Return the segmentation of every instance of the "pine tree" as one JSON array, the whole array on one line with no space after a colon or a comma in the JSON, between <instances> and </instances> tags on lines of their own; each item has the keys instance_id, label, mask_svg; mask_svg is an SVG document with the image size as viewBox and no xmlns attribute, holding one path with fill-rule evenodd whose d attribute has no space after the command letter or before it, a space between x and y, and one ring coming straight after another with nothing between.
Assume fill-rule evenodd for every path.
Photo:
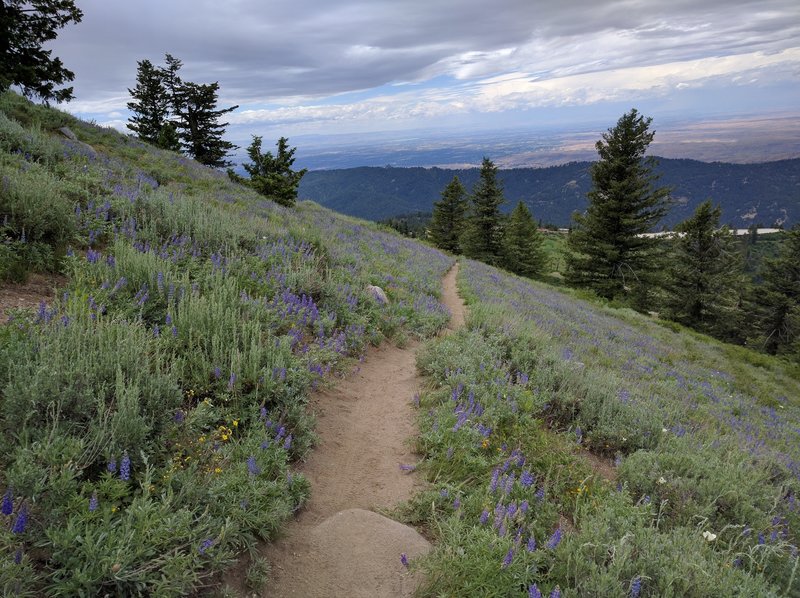
<instances>
[{"instance_id":1,"label":"pine tree","mask_svg":"<svg viewBox=\"0 0 800 598\"><path fill-rule=\"evenodd\" d=\"M653 174L654 162L652 158L645 159L645 153L654 136L649 130L652 119L641 116L634 108L618 120L616 126L608 130L596 144L599 160L591 166L593 189L588 193L589 205L585 214L575 214L573 231L568 238L568 245L571 251L567 265L567 278L573 284L593 289L598 295L608 298L619 297L628 290L643 296L653 283L658 266L658 246L656 240L639 236L651 230L666 212L667 188L653 188L658 177Z\"/></svg>"},{"instance_id":2,"label":"pine tree","mask_svg":"<svg viewBox=\"0 0 800 598\"><path fill-rule=\"evenodd\" d=\"M166 122L162 127L156 140L155 145L163 149L172 151L179 152L181 148L180 139L177 132L176 126L171 122Z\"/></svg>"},{"instance_id":3,"label":"pine tree","mask_svg":"<svg viewBox=\"0 0 800 598\"><path fill-rule=\"evenodd\" d=\"M252 142L247 151L251 163L242 165L250 177L248 182L256 191L282 205L289 207L295 205L299 183L308 169L296 171L292 170L296 148L289 148L287 138L281 137L277 143L277 155L273 156L271 152L262 153L262 137L254 135Z\"/></svg>"},{"instance_id":4,"label":"pine tree","mask_svg":"<svg viewBox=\"0 0 800 598\"><path fill-rule=\"evenodd\" d=\"M231 164L225 159L230 151L237 147L233 144L222 139L227 123L218 123L220 117L238 108L238 106L221 109L217 108L219 86L217 82L210 84L199 84L188 82L181 82L175 90L173 110L177 118L176 124L183 149L198 162L213 167L222 168Z\"/></svg>"},{"instance_id":5,"label":"pine tree","mask_svg":"<svg viewBox=\"0 0 800 598\"><path fill-rule=\"evenodd\" d=\"M137 63L137 80L136 87L128 90L134 101L128 102L127 107L133 114L129 119L128 128L136 133L140 139L155 145L160 145L159 140L167 123L170 112L170 97L167 93L165 85L163 69L156 67L148 60L142 60Z\"/></svg>"},{"instance_id":6,"label":"pine tree","mask_svg":"<svg viewBox=\"0 0 800 598\"><path fill-rule=\"evenodd\" d=\"M503 257L502 238L503 233L501 220L500 207L505 201L501 184L497 179L498 169L490 159L484 157L478 180L472 194L470 210L464 234L461 240L462 252L468 257L479 260L492 265L500 265Z\"/></svg>"},{"instance_id":7,"label":"pine tree","mask_svg":"<svg viewBox=\"0 0 800 598\"><path fill-rule=\"evenodd\" d=\"M12 86L19 86L25 98L39 97L46 102L53 100L57 102L68 101L74 98L72 87L56 90L55 86L74 80L74 73L66 68L60 58L51 58L52 50L44 50L42 45L57 38L57 30L71 22L78 23L82 20L83 13L72 0L39 0L32 2L17 0L3 0L0 4L0 92L6 91Z\"/></svg>"},{"instance_id":8,"label":"pine tree","mask_svg":"<svg viewBox=\"0 0 800 598\"><path fill-rule=\"evenodd\" d=\"M729 340L736 334L741 318L740 298L742 264L736 240L727 227L720 228L721 207L712 207L710 200L697 207L692 217L677 226L675 230L683 235L674 240L674 248L670 257L665 288L667 295L665 304L667 315L672 319L700 331Z\"/></svg>"},{"instance_id":9,"label":"pine tree","mask_svg":"<svg viewBox=\"0 0 800 598\"><path fill-rule=\"evenodd\" d=\"M761 336L759 340L765 350L772 354L793 354L800 357L800 223L787 233L777 257L766 261L761 274L763 284L757 289L755 321Z\"/></svg>"},{"instance_id":10,"label":"pine tree","mask_svg":"<svg viewBox=\"0 0 800 598\"><path fill-rule=\"evenodd\" d=\"M440 200L434 203L429 235L433 243L440 248L457 254L460 253L460 236L462 235L467 207L466 190L456 175L455 176L442 192Z\"/></svg>"},{"instance_id":11,"label":"pine tree","mask_svg":"<svg viewBox=\"0 0 800 598\"><path fill-rule=\"evenodd\" d=\"M545 257L542 247L543 239L531 214L526 205L521 200L512 212L506 225L504 239L504 267L512 272L524 276L531 277L542 273L545 265Z\"/></svg>"}]
</instances>

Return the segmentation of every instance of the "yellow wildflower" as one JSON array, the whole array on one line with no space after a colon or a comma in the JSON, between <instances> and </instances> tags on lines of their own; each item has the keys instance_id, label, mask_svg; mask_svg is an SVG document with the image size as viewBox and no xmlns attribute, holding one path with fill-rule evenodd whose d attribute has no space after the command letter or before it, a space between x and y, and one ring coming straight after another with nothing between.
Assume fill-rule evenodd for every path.
<instances>
[{"instance_id":1,"label":"yellow wildflower","mask_svg":"<svg viewBox=\"0 0 800 598\"><path fill-rule=\"evenodd\" d=\"M217 467L214 469L214 473L217 474L221 473L222 471L223 470L219 467Z\"/></svg>"}]
</instances>

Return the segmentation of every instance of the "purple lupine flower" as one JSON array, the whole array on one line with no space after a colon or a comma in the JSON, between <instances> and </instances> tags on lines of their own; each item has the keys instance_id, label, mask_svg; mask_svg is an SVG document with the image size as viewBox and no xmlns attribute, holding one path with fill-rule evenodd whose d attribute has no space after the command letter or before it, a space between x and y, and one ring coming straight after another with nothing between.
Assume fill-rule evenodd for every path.
<instances>
[{"instance_id":1,"label":"purple lupine flower","mask_svg":"<svg viewBox=\"0 0 800 598\"><path fill-rule=\"evenodd\" d=\"M283 444L283 448L288 451L291 447L293 438L292 434L289 434L286 438Z\"/></svg>"},{"instance_id":2,"label":"purple lupine flower","mask_svg":"<svg viewBox=\"0 0 800 598\"><path fill-rule=\"evenodd\" d=\"M18 548L15 553L14 559L14 563L17 565L21 564L23 555L23 552L21 548Z\"/></svg>"},{"instance_id":3,"label":"purple lupine flower","mask_svg":"<svg viewBox=\"0 0 800 598\"><path fill-rule=\"evenodd\" d=\"M261 449L266 450L270 445L270 439L268 438L263 441L262 442L260 446Z\"/></svg>"},{"instance_id":4,"label":"purple lupine flower","mask_svg":"<svg viewBox=\"0 0 800 598\"><path fill-rule=\"evenodd\" d=\"M90 498L88 508L89 512L93 512L97 510L99 503L97 493L95 490Z\"/></svg>"},{"instance_id":5,"label":"purple lupine flower","mask_svg":"<svg viewBox=\"0 0 800 598\"><path fill-rule=\"evenodd\" d=\"M456 497L453 502L453 508L454 510L458 510L460 508L461 504L460 498Z\"/></svg>"},{"instance_id":6,"label":"purple lupine flower","mask_svg":"<svg viewBox=\"0 0 800 598\"><path fill-rule=\"evenodd\" d=\"M493 494L497 489L499 480L500 471L497 467L493 472L490 486L490 490Z\"/></svg>"},{"instance_id":7,"label":"purple lupine flower","mask_svg":"<svg viewBox=\"0 0 800 598\"><path fill-rule=\"evenodd\" d=\"M0 511L3 515L8 516L12 514L13 510L13 500L12 491L11 487L9 487L3 497L2 503L2 507L0 507Z\"/></svg>"},{"instance_id":8,"label":"purple lupine flower","mask_svg":"<svg viewBox=\"0 0 800 598\"><path fill-rule=\"evenodd\" d=\"M575 430L575 432L576 440L577 444L581 444L582 442L583 433L580 427L581 426L577 426Z\"/></svg>"},{"instance_id":9,"label":"purple lupine flower","mask_svg":"<svg viewBox=\"0 0 800 598\"><path fill-rule=\"evenodd\" d=\"M533 535L531 535L526 544L526 548L528 552L534 552L536 549L536 541Z\"/></svg>"},{"instance_id":10,"label":"purple lupine flower","mask_svg":"<svg viewBox=\"0 0 800 598\"><path fill-rule=\"evenodd\" d=\"M155 337L159 337L160 335L160 329L158 325L159 324L155 324L153 328L153 336Z\"/></svg>"},{"instance_id":11,"label":"purple lupine flower","mask_svg":"<svg viewBox=\"0 0 800 598\"><path fill-rule=\"evenodd\" d=\"M254 476L259 474L261 471L260 467L257 465L255 456L251 455L247 460L247 465L249 473Z\"/></svg>"},{"instance_id":12,"label":"purple lupine flower","mask_svg":"<svg viewBox=\"0 0 800 598\"><path fill-rule=\"evenodd\" d=\"M513 547L509 549L509 550L503 559L501 567L503 568L507 568L512 562L514 557L514 551Z\"/></svg>"},{"instance_id":13,"label":"purple lupine flower","mask_svg":"<svg viewBox=\"0 0 800 598\"><path fill-rule=\"evenodd\" d=\"M233 372L231 372L228 383L227 387L228 391L232 391L235 385L236 381L236 374Z\"/></svg>"},{"instance_id":14,"label":"purple lupine flower","mask_svg":"<svg viewBox=\"0 0 800 598\"><path fill-rule=\"evenodd\" d=\"M527 500L523 500L520 504L519 507L519 511L525 514L528 512L529 508L529 504Z\"/></svg>"},{"instance_id":15,"label":"purple lupine flower","mask_svg":"<svg viewBox=\"0 0 800 598\"><path fill-rule=\"evenodd\" d=\"M199 554L204 555L208 549L210 549L215 544L215 540L211 538L207 538L202 542L198 548Z\"/></svg>"},{"instance_id":16,"label":"purple lupine flower","mask_svg":"<svg viewBox=\"0 0 800 598\"><path fill-rule=\"evenodd\" d=\"M535 583L529 587L528 593L528 597L531 598L542 598L542 596L541 592L538 588L536 583Z\"/></svg>"},{"instance_id":17,"label":"purple lupine flower","mask_svg":"<svg viewBox=\"0 0 800 598\"><path fill-rule=\"evenodd\" d=\"M562 532L560 527L555 530L555 531L552 535L548 540L546 544L546 548L552 550L558 546L561 541L562 537Z\"/></svg>"},{"instance_id":18,"label":"purple lupine flower","mask_svg":"<svg viewBox=\"0 0 800 598\"><path fill-rule=\"evenodd\" d=\"M131 462L127 452L128 451L124 451L122 459L120 465L119 478L123 481L129 481L130 475Z\"/></svg>"},{"instance_id":19,"label":"purple lupine flower","mask_svg":"<svg viewBox=\"0 0 800 598\"><path fill-rule=\"evenodd\" d=\"M630 590L629 594L630 598L639 598L641 590L641 584L642 586L641 578L638 576L631 581Z\"/></svg>"},{"instance_id":20,"label":"purple lupine flower","mask_svg":"<svg viewBox=\"0 0 800 598\"><path fill-rule=\"evenodd\" d=\"M107 471L112 474L116 473L117 469L117 464L115 459L111 458L107 464Z\"/></svg>"},{"instance_id":21,"label":"purple lupine flower","mask_svg":"<svg viewBox=\"0 0 800 598\"><path fill-rule=\"evenodd\" d=\"M25 531L27 524L28 517L27 516L27 510L25 505L23 505L19 512L17 516L14 524L11 530L13 534L21 534Z\"/></svg>"},{"instance_id":22,"label":"purple lupine flower","mask_svg":"<svg viewBox=\"0 0 800 598\"><path fill-rule=\"evenodd\" d=\"M409 565L408 558L406 553L401 553L400 557L400 561L403 566L407 568Z\"/></svg>"},{"instance_id":23,"label":"purple lupine flower","mask_svg":"<svg viewBox=\"0 0 800 598\"><path fill-rule=\"evenodd\" d=\"M278 429L277 432L276 436L279 440L280 439L284 437L286 433L285 428L282 424Z\"/></svg>"},{"instance_id":24,"label":"purple lupine flower","mask_svg":"<svg viewBox=\"0 0 800 598\"><path fill-rule=\"evenodd\" d=\"M440 490L440 495L441 497L446 498L449 496L449 491L445 488L444 488Z\"/></svg>"},{"instance_id":25,"label":"purple lupine flower","mask_svg":"<svg viewBox=\"0 0 800 598\"><path fill-rule=\"evenodd\" d=\"M529 488L535 481L535 476L528 470L524 470L520 476L520 484L525 488Z\"/></svg>"},{"instance_id":26,"label":"purple lupine flower","mask_svg":"<svg viewBox=\"0 0 800 598\"><path fill-rule=\"evenodd\" d=\"M449 447L446 456L447 460L451 460L453 456L454 452L454 448L453 447Z\"/></svg>"},{"instance_id":27,"label":"purple lupine flower","mask_svg":"<svg viewBox=\"0 0 800 598\"><path fill-rule=\"evenodd\" d=\"M536 492L534 496L540 502L544 501L545 496L545 492L544 487L540 487Z\"/></svg>"},{"instance_id":28,"label":"purple lupine flower","mask_svg":"<svg viewBox=\"0 0 800 598\"><path fill-rule=\"evenodd\" d=\"M212 373L215 379L218 380L221 378L221 369L219 366L215 366L213 370L212 369Z\"/></svg>"},{"instance_id":29,"label":"purple lupine flower","mask_svg":"<svg viewBox=\"0 0 800 598\"><path fill-rule=\"evenodd\" d=\"M185 413L180 409L178 409L175 414L174 417L174 421L179 424L184 422L185 418Z\"/></svg>"},{"instance_id":30,"label":"purple lupine flower","mask_svg":"<svg viewBox=\"0 0 800 598\"><path fill-rule=\"evenodd\" d=\"M488 510L484 509L480 517L479 521L481 525L485 525L488 522L489 514Z\"/></svg>"},{"instance_id":31,"label":"purple lupine flower","mask_svg":"<svg viewBox=\"0 0 800 598\"><path fill-rule=\"evenodd\" d=\"M561 593L560 588L559 586L555 586L557 587L553 589L550 594L550 598L559 598L561 597Z\"/></svg>"},{"instance_id":32,"label":"purple lupine flower","mask_svg":"<svg viewBox=\"0 0 800 598\"><path fill-rule=\"evenodd\" d=\"M763 533L761 531L758 535L758 544L760 545L764 545L765 543L765 537Z\"/></svg>"}]
</instances>

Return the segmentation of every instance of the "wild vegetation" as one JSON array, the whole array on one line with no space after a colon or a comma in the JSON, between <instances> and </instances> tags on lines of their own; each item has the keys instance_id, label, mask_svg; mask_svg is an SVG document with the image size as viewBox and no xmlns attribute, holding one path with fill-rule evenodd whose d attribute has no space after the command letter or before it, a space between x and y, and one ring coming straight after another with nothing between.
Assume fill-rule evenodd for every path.
<instances>
[{"instance_id":1,"label":"wild vegetation","mask_svg":"<svg viewBox=\"0 0 800 598\"><path fill-rule=\"evenodd\" d=\"M797 551L799 518L800 458L797 430L800 420L800 386L797 368L779 360L659 324L632 311L603 308L547 286L516 277L478 262L464 261L459 283L469 308L468 329L432 343L419 359L419 368L433 380L433 390L420 397L420 466L433 486L401 510L406 520L424 526L436 539L434 553L414 564L428 573L423 595L494 596L793 596L800 592Z\"/></svg>"},{"instance_id":2,"label":"wild vegetation","mask_svg":"<svg viewBox=\"0 0 800 598\"><path fill-rule=\"evenodd\" d=\"M346 369L370 342L436 333L449 316L436 299L442 275L453 261L435 250L306 203L290 211L184 157L32 104L9 92L0 98L0 246L3 277L23 280L30 271L62 271L68 276L67 287L33 311L18 311L0 330L0 459L2 506L0 533L0 587L5 595L185 595L207 585L241 552L274 535L282 522L305 501L309 485L291 467L314 443L313 423L304 408L308 391ZM368 284L383 286L391 303L380 304L365 290ZM78 140L53 137L53 130L67 125Z\"/></svg>"}]
</instances>

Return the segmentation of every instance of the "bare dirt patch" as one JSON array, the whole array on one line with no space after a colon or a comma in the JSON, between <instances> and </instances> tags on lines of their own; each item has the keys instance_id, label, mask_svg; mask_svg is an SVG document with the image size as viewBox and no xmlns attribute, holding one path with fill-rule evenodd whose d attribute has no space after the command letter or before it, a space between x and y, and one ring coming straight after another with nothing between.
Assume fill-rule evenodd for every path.
<instances>
[{"instance_id":1,"label":"bare dirt patch","mask_svg":"<svg viewBox=\"0 0 800 598\"><path fill-rule=\"evenodd\" d=\"M30 274L26 283L0 283L0 324L6 324L9 310L23 308L37 308L42 301L49 304L54 300L57 287L63 287L67 282L67 278L58 274Z\"/></svg>"}]
</instances>

